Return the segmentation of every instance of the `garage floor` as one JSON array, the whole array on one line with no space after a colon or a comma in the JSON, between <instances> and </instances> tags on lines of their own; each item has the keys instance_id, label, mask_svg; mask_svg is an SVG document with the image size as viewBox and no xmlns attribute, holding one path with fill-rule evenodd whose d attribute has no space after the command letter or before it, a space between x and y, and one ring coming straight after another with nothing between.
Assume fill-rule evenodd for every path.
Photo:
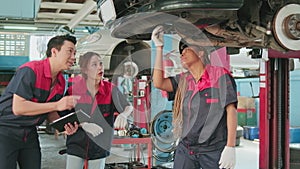
<instances>
[{"instance_id":1,"label":"garage floor","mask_svg":"<svg viewBox=\"0 0 300 169\"><path fill-rule=\"evenodd\" d=\"M42 169L65 169L65 155L58 155L58 151L65 148L65 140L63 136L59 136L58 139L55 139L54 135L50 135L42 133L40 133L40 139L42 151ZM236 157L237 161L236 165L236 169L258 169L259 153L259 146L258 142L250 141L249 140L241 139L240 145L236 149ZM108 163L119 162L117 163L124 162L128 162L132 153L129 149L125 149L119 146L114 146L112 149L112 154L107 160ZM140 161L147 164L147 160L144 161ZM146 150L145 148L144 153L147 154Z\"/></svg>"}]
</instances>

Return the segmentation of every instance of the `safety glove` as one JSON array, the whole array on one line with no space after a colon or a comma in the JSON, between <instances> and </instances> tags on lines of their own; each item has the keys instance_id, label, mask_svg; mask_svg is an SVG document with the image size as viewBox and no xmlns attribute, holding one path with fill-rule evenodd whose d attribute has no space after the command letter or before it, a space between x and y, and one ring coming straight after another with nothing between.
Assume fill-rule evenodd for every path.
<instances>
[{"instance_id":1,"label":"safety glove","mask_svg":"<svg viewBox=\"0 0 300 169\"><path fill-rule=\"evenodd\" d=\"M127 120L128 116L130 116L133 110L133 107L131 106L126 106L124 111L117 116L115 120L114 125L115 129L125 129L125 128L127 124Z\"/></svg>"},{"instance_id":2,"label":"safety glove","mask_svg":"<svg viewBox=\"0 0 300 169\"><path fill-rule=\"evenodd\" d=\"M164 44L164 40L163 38L164 34L164 30L163 26L160 25L158 26L153 30L151 38L154 43L156 47L161 46L165 45Z\"/></svg>"},{"instance_id":3,"label":"safety glove","mask_svg":"<svg viewBox=\"0 0 300 169\"><path fill-rule=\"evenodd\" d=\"M219 168L232 169L234 169L235 165L236 157L235 152L236 154L235 149L235 147L233 147L225 146L224 150L222 151L219 163Z\"/></svg>"},{"instance_id":4,"label":"safety glove","mask_svg":"<svg viewBox=\"0 0 300 169\"><path fill-rule=\"evenodd\" d=\"M102 133L103 133L103 131L102 127L101 127L98 125L94 123L82 122L84 123L80 123L81 126L84 131L91 134L94 138L95 137Z\"/></svg>"}]
</instances>

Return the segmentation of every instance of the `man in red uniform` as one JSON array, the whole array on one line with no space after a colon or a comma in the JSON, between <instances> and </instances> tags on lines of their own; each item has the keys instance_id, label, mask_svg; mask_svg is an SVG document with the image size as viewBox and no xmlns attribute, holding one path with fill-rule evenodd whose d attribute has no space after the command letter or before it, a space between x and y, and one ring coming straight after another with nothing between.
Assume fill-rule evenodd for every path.
<instances>
[{"instance_id":1,"label":"man in red uniform","mask_svg":"<svg viewBox=\"0 0 300 169\"><path fill-rule=\"evenodd\" d=\"M38 61L32 61L24 64L17 70L0 99L0 169L15 169L18 164L21 169L41 169L41 154L37 130L36 126L40 125L47 117L51 121L59 117L56 111L60 111L73 108L76 104L78 96L69 96L63 97L65 86L65 80L61 72L71 68L75 61L75 55L76 51L75 47L76 41L75 37L67 35L53 37L47 44L46 59ZM72 134L77 130L78 126L77 124L67 124L65 126L66 134Z\"/></svg>"}]
</instances>

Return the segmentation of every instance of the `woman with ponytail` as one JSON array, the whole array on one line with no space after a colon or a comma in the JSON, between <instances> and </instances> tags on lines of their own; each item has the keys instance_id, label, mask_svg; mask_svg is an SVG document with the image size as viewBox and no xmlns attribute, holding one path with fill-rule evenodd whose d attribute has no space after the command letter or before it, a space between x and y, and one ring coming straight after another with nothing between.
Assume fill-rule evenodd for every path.
<instances>
[{"instance_id":1,"label":"woman with ponytail","mask_svg":"<svg viewBox=\"0 0 300 169\"><path fill-rule=\"evenodd\" d=\"M215 169L224 168L232 169L235 165L235 147L237 120L237 116L236 112L237 102L236 84L229 71L222 67L214 66L210 65L207 49L202 47L193 45L187 45L182 49L180 58L182 66L189 71L175 76L166 78L163 75L162 58L164 40L163 39L164 31L162 26L157 26L152 33L152 40L156 47L156 57L153 74L153 81L154 87L168 92L168 100L174 100L173 115L173 134L180 141L176 150L174 162L174 169Z\"/></svg>"}]
</instances>

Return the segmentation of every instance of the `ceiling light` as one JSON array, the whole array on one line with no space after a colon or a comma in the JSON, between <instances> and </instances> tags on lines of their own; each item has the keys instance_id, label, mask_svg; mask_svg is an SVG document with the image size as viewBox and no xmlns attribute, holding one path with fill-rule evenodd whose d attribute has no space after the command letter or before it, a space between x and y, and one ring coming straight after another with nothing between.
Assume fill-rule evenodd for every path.
<instances>
[{"instance_id":1,"label":"ceiling light","mask_svg":"<svg viewBox=\"0 0 300 169\"><path fill-rule=\"evenodd\" d=\"M3 26L4 29L17 30L37 30L38 28L37 27L23 26Z\"/></svg>"}]
</instances>

